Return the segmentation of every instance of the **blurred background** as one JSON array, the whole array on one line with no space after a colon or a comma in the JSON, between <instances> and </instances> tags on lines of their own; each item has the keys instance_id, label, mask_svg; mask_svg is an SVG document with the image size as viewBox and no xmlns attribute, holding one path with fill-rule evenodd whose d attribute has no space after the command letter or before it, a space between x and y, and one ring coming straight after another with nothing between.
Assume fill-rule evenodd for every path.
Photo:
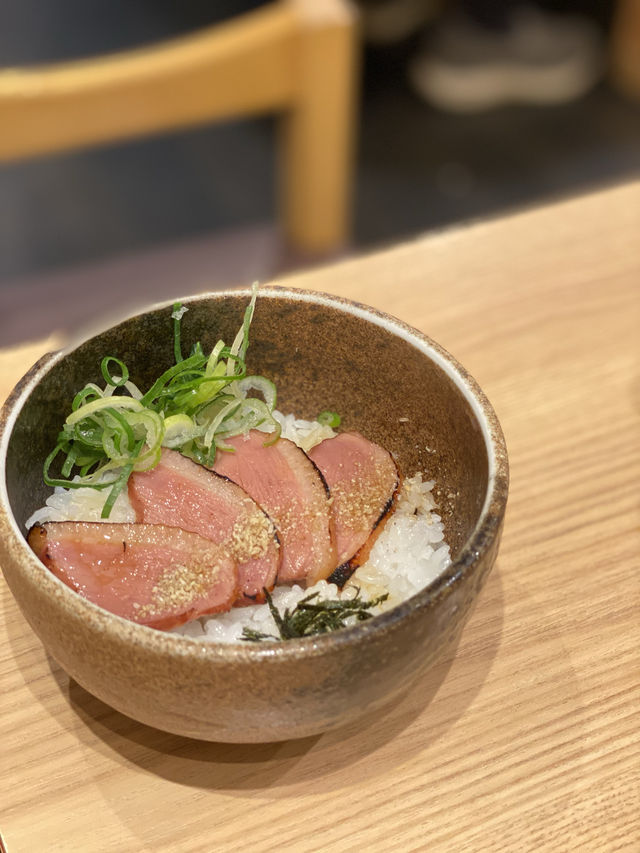
<instances>
[{"instance_id":1,"label":"blurred background","mask_svg":"<svg viewBox=\"0 0 640 853\"><path fill-rule=\"evenodd\" d=\"M0 13L0 347L40 337L54 330L72 330L102 315L155 300L273 278L288 271L405 240L425 232L638 177L640 171L640 3L635 0L520 3L496 0L365 0L349 5L338 0L259 1L255 0L91 0L3 0ZM20 72L135 49L152 50L166 39L189 39L213 27L227 40L215 49L243 51L238 21L258 21L249 34L247 64L258 68L239 107L232 104L216 120L178 121L150 134L139 130L99 144L59 142L59 100L48 105L48 82L29 76L25 96ZM318 54L307 84L328 117L328 133L312 122L294 132L293 198L281 203L280 174L292 148L283 151L281 118L303 102L266 104L258 90L272 78L258 60L268 33L286 24L269 16L275 6L292 6L307 19L351 32L353 53L308 47L309 56ZM139 101L110 99L102 123L127 126L132 105L144 114L144 91ZM77 78L93 80L88 64L56 83L57 98ZM208 85L217 99L234 76L227 78L223 59L222 71ZM22 110L31 98L42 115L24 119ZM317 199L330 226L312 223ZM320 162L333 170L324 192ZM69 114L82 126L83 104ZM307 175L295 180L308 151ZM295 76L295 62L276 72ZM331 122L343 125L334 140ZM290 81L273 83L289 93ZM304 34L294 50L307 49ZM344 206L352 217L341 225Z\"/></svg>"}]
</instances>

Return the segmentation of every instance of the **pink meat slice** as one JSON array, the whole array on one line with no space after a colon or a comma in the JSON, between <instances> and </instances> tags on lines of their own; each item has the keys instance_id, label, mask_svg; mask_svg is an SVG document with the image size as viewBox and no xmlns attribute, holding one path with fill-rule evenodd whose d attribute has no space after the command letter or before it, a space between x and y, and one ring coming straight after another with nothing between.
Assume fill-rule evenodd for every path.
<instances>
[{"instance_id":1,"label":"pink meat slice","mask_svg":"<svg viewBox=\"0 0 640 853\"><path fill-rule=\"evenodd\" d=\"M183 530L160 525L83 522L51 522L32 527L28 540L35 553L48 568L66 584L85 598L119 616L152 628L169 629L199 616L229 610L237 596L237 571L235 561L223 548L200 536Z\"/></svg>"},{"instance_id":2,"label":"pink meat slice","mask_svg":"<svg viewBox=\"0 0 640 853\"><path fill-rule=\"evenodd\" d=\"M380 527L383 520L394 506L394 499L399 483L398 472L394 460L386 450L355 432L346 432L323 441L308 452L310 457L322 473L331 491L334 524L339 566L354 559Z\"/></svg>"},{"instance_id":3,"label":"pink meat slice","mask_svg":"<svg viewBox=\"0 0 640 853\"><path fill-rule=\"evenodd\" d=\"M239 598L237 604L250 604L264 600L264 588L271 590L276 582L280 563L280 548L273 522L248 494L239 486L172 450L163 449L161 459L156 467L146 472L134 473L129 480L129 497L139 522L168 525L196 533L226 548L238 562Z\"/></svg>"},{"instance_id":4,"label":"pink meat slice","mask_svg":"<svg viewBox=\"0 0 640 853\"><path fill-rule=\"evenodd\" d=\"M305 581L310 584L329 575L337 565L330 501L326 485L317 469L304 452L289 440L280 437L274 445L264 446L268 436L261 432L254 430L225 440L236 452L218 451L213 470L240 485L265 509L276 525L282 546L282 562L279 574L279 582Z\"/></svg>"}]
</instances>

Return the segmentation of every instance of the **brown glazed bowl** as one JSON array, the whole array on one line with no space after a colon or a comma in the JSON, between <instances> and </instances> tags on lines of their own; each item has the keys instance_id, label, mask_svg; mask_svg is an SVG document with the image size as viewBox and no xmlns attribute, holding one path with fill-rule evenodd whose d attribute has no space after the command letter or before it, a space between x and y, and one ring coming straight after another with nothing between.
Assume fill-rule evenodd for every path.
<instances>
[{"instance_id":1,"label":"brown glazed bowl","mask_svg":"<svg viewBox=\"0 0 640 853\"><path fill-rule=\"evenodd\" d=\"M345 429L355 429L392 451L406 476L421 470L436 480L436 497L454 562L435 582L403 604L368 621L336 633L273 644L214 644L150 629L112 615L72 592L37 560L25 542L25 521L50 493L42 481L42 462L54 444L75 392L88 381L101 382L100 361L108 353L125 361L136 384L146 387L173 362L171 305L156 306L57 354L46 356L21 380L5 406L0 424L0 561L6 580L24 615L50 655L84 688L116 709L148 725L185 736L222 742L266 742L318 734L382 707L418 679L459 632L496 558L507 497L508 467L504 438L493 410L477 384L447 352L415 329L368 307L318 293L265 286L258 298L248 355L249 371L272 377L279 390L278 408L310 419L326 408L341 412ZM199 340L210 349L220 337L231 344L251 294L247 289L183 299L189 310L183 322L183 345Z\"/></svg>"}]
</instances>

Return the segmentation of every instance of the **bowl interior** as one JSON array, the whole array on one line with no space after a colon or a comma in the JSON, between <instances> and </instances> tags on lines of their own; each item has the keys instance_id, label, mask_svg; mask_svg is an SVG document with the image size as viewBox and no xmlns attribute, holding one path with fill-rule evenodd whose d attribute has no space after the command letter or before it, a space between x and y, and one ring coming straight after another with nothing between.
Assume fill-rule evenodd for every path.
<instances>
[{"instance_id":1,"label":"bowl interior","mask_svg":"<svg viewBox=\"0 0 640 853\"><path fill-rule=\"evenodd\" d=\"M419 471L436 480L435 495L454 559L476 526L486 497L489 477L489 461L485 437L462 386L468 381L461 369L433 343L424 338L419 349L410 330L388 317L332 299L270 288L260 292L251 331L248 361L249 372L265 374L277 384L279 409L311 420L323 409L335 410L342 415L342 429L356 429L393 452L402 474L408 477ZM44 502L50 491L42 481L42 463L54 444L75 393L90 380L101 385L100 362L105 355L115 355L127 364L133 381L145 390L173 361L171 306L166 305L136 316L84 342L56 360L35 387L20 410L9 443L6 468L8 493L14 517L22 530L29 515ZM246 290L186 300L189 309L182 321L183 354L199 339L207 352L221 338L230 345L241 323L249 295ZM445 370L442 361L452 366Z\"/></svg>"}]
</instances>

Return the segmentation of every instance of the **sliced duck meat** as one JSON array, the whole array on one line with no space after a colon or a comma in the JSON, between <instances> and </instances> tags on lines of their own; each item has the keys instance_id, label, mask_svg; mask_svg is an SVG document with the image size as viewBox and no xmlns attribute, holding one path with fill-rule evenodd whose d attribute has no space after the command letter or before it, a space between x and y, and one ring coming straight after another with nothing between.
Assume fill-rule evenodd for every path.
<instances>
[{"instance_id":1,"label":"sliced duck meat","mask_svg":"<svg viewBox=\"0 0 640 853\"><path fill-rule=\"evenodd\" d=\"M129 497L139 522L175 526L198 534L226 548L238 562L239 595L237 604L251 604L264 601L264 588L271 590L275 584L280 564L280 548L274 524L260 506L239 486L172 450L164 449L159 464L149 471L134 473L129 480Z\"/></svg>"},{"instance_id":2,"label":"sliced duck meat","mask_svg":"<svg viewBox=\"0 0 640 853\"><path fill-rule=\"evenodd\" d=\"M329 493L323 478L306 454L291 441L280 437L273 445L265 446L270 437L259 431L254 430L224 441L234 448L234 452L218 450L213 470L240 485L265 509L276 525L281 542L282 560L278 582L306 581L309 585L328 576L337 564Z\"/></svg>"},{"instance_id":3,"label":"sliced duck meat","mask_svg":"<svg viewBox=\"0 0 640 853\"><path fill-rule=\"evenodd\" d=\"M365 562L372 545L393 510L399 484L399 478L396 464L388 451L355 432L346 432L323 441L309 451L309 456L322 473L331 491L338 566L349 563L351 570Z\"/></svg>"},{"instance_id":4,"label":"sliced duck meat","mask_svg":"<svg viewBox=\"0 0 640 853\"><path fill-rule=\"evenodd\" d=\"M101 522L50 522L32 527L28 537L30 546L45 565L66 584L85 598L119 616L152 628L169 629L202 615L229 610L237 596L237 570L235 561L225 549L198 535L163 525L105 523Z\"/></svg>"}]
</instances>

